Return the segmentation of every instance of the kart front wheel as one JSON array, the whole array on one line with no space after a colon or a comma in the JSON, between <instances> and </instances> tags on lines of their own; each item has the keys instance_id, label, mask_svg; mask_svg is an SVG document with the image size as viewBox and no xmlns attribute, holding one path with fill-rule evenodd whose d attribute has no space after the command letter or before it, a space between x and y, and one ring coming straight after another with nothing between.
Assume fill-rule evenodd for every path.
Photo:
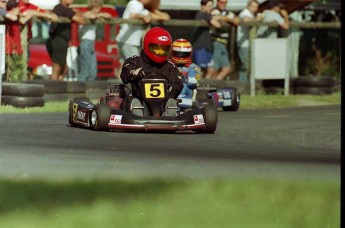
<instances>
[{"instance_id":1,"label":"kart front wheel","mask_svg":"<svg viewBox=\"0 0 345 228\"><path fill-rule=\"evenodd\" d=\"M212 105L204 105L206 106L202 107L202 111L204 118L205 124L206 126L204 130L204 133L213 134L215 131L217 127L218 119L217 109Z\"/></svg>"},{"instance_id":2,"label":"kart front wheel","mask_svg":"<svg viewBox=\"0 0 345 228\"><path fill-rule=\"evenodd\" d=\"M91 113L90 119L90 123L93 130L100 131L106 130L108 126L110 115L110 110L108 106L105 104L101 103L96 105L95 106Z\"/></svg>"}]
</instances>

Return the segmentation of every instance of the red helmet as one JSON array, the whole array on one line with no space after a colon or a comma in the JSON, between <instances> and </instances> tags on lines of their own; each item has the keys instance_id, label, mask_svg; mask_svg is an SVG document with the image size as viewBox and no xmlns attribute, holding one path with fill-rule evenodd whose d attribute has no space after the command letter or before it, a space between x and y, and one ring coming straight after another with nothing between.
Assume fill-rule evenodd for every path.
<instances>
[{"instance_id":1,"label":"red helmet","mask_svg":"<svg viewBox=\"0 0 345 228\"><path fill-rule=\"evenodd\" d=\"M180 39L175 40L172 45L172 52L171 57L173 62L177 64L183 64L183 65L191 61L192 53L192 46L190 42L186 39L184 39L180 38Z\"/></svg>"},{"instance_id":2,"label":"red helmet","mask_svg":"<svg viewBox=\"0 0 345 228\"><path fill-rule=\"evenodd\" d=\"M172 42L171 36L169 32L162 28L158 27L154 27L146 32L145 37L144 35L142 47L144 52L148 58L154 62L158 63L162 63L166 61L169 55Z\"/></svg>"}]
</instances>

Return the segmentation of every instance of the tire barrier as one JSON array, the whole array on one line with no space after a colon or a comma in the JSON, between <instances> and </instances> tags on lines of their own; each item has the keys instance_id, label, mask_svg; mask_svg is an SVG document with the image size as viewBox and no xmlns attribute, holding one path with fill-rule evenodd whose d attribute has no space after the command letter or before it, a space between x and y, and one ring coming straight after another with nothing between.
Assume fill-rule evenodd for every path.
<instances>
[{"instance_id":1,"label":"tire barrier","mask_svg":"<svg viewBox=\"0 0 345 228\"><path fill-rule=\"evenodd\" d=\"M45 89L44 85L33 84L21 83L10 83L4 82L2 85L2 90L1 105L10 105L16 107L22 108L29 107L40 107L44 106L45 102L44 97Z\"/></svg>"},{"instance_id":2,"label":"tire barrier","mask_svg":"<svg viewBox=\"0 0 345 228\"><path fill-rule=\"evenodd\" d=\"M3 95L17 96L28 97L41 97L44 95L45 91L45 87L37 84L29 85L25 83L5 83L7 82L3 83L2 92Z\"/></svg>"},{"instance_id":3,"label":"tire barrier","mask_svg":"<svg viewBox=\"0 0 345 228\"><path fill-rule=\"evenodd\" d=\"M85 92L87 88L86 83L87 82L79 81L56 81L52 80L36 79L37 80L26 81L26 83L30 84L34 84L43 85L45 88L44 100L47 102L54 101L67 101L75 97L81 96L85 96Z\"/></svg>"},{"instance_id":4,"label":"tire barrier","mask_svg":"<svg viewBox=\"0 0 345 228\"><path fill-rule=\"evenodd\" d=\"M86 81L86 86L87 90L90 89L101 89L105 91L108 87L110 85L118 84L122 83L122 80L120 79L115 79L113 80L98 80L90 81Z\"/></svg>"},{"instance_id":5,"label":"tire barrier","mask_svg":"<svg viewBox=\"0 0 345 228\"><path fill-rule=\"evenodd\" d=\"M330 76L302 76L292 80L293 92L295 94L300 94L321 95L326 95L331 94L336 91L336 82L334 78Z\"/></svg>"},{"instance_id":6,"label":"tire barrier","mask_svg":"<svg viewBox=\"0 0 345 228\"><path fill-rule=\"evenodd\" d=\"M261 81L262 87L266 94L284 94L284 79L265 79ZM291 87L291 82L290 85L290 92L292 88Z\"/></svg>"},{"instance_id":7,"label":"tire barrier","mask_svg":"<svg viewBox=\"0 0 345 228\"><path fill-rule=\"evenodd\" d=\"M290 80L290 90L292 94L327 95L331 94L339 90L340 86L340 82L337 83L334 77L328 76L299 76L301 77L294 78ZM270 79L268 80L262 80L262 86L266 94L283 94L284 90L284 79Z\"/></svg>"},{"instance_id":8,"label":"tire barrier","mask_svg":"<svg viewBox=\"0 0 345 228\"><path fill-rule=\"evenodd\" d=\"M37 80L26 81L26 83L33 84L40 84L45 86L45 93L84 93L86 89L86 82L78 81L57 81L53 80L35 79Z\"/></svg>"},{"instance_id":9,"label":"tire barrier","mask_svg":"<svg viewBox=\"0 0 345 228\"><path fill-rule=\"evenodd\" d=\"M15 107L21 108L32 107L43 107L45 103L45 101L43 97L29 97L11 96L3 95L1 99L1 104L4 105L11 105Z\"/></svg>"},{"instance_id":10,"label":"tire barrier","mask_svg":"<svg viewBox=\"0 0 345 228\"><path fill-rule=\"evenodd\" d=\"M85 97L85 93L47 93L44 95L44 99L46 102L55 101L67 101L72 99L76 97Z\"/></svg>"},{"instance_id":11,"label":"tire barrier","mask_svg":"<svg viewBox=\"0 0 345 228\"><path fill-rule=\"evenodd\" d=\"M99 99L100 97L105 95L107 87L111 85L118 84L122 83L122 80L118 79L113 79L115 80L103 80L87 81L86 84L87 89L86 89L85 93L85 97L87 97L91 99Z\"/></svg>"}]
</instances>

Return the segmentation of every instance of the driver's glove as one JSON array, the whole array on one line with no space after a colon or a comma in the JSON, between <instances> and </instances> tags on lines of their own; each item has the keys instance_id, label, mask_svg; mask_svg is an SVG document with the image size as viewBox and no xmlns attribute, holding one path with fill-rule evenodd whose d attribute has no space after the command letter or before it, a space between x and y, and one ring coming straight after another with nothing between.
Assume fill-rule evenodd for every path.
<instances>
[{"instance_id":1,"label":"driver's glove","mask_svg":"<svg viewBox=\"0 0 345 228\"><path fill-rule=\"evenodd\" d=\"M170 95L171 93L173 88L171 87L173 86L169 86L168 90L167 90Z\"/></svg>"},{"instance_id":2,"label":"driver's glove","mask_svg":"<svg viewBox=\"0 0 345 228\"><path fill-rule=\"evenodd\" d=\"M131 70L130 73L132 76L132 80L133 80L137 78L141 78L145 77L145 74L143 70L141 69L143 68L137 68L139 69Z\"/></svg>"}]
</instances>

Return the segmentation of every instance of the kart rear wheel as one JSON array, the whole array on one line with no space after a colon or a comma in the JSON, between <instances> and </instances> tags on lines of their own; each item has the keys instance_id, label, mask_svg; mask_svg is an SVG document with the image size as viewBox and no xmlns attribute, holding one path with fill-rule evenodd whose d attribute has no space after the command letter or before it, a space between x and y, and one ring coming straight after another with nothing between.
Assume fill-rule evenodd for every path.
<instances>
[{"instance_id":1,"label":"kart rear wheel","mask_svg":"<svg viewBox=\"0 0 345 228\"><path fill-rule=\"evenodd\" d=\"M108 125L111 111L109 107L105 104L96 104L94 108L91 113L90 119L90 123L93 130L100 131L107 130Z\"/></svg>"},{"instance_id":2,"label":"kart rear wheel","mask_svg":"<svg viewBox=\"0 0 345 228\"><path fill-rule=\"evenodd\" d=\"M239 109L240 105L240 94L238 90L236 89L238 88L232 88L233 92L231 99L231 106L226 106L222 107L223 111L237 111Z\"/></svg>"},{"instance_id":3,"label":"kart rear wheel","mask_svg":"<svg viewBox=\"0 0 345 228\"><path fill-rule=\"evenodd\" d=\"M215 131L217 127L218 119L217 109L214 106L210 105L204 105L206 106L202 107L202 111L204 118L205 124L206 126L204 130L204 133L213 134Z\"/></svg>"}]
</instances>

